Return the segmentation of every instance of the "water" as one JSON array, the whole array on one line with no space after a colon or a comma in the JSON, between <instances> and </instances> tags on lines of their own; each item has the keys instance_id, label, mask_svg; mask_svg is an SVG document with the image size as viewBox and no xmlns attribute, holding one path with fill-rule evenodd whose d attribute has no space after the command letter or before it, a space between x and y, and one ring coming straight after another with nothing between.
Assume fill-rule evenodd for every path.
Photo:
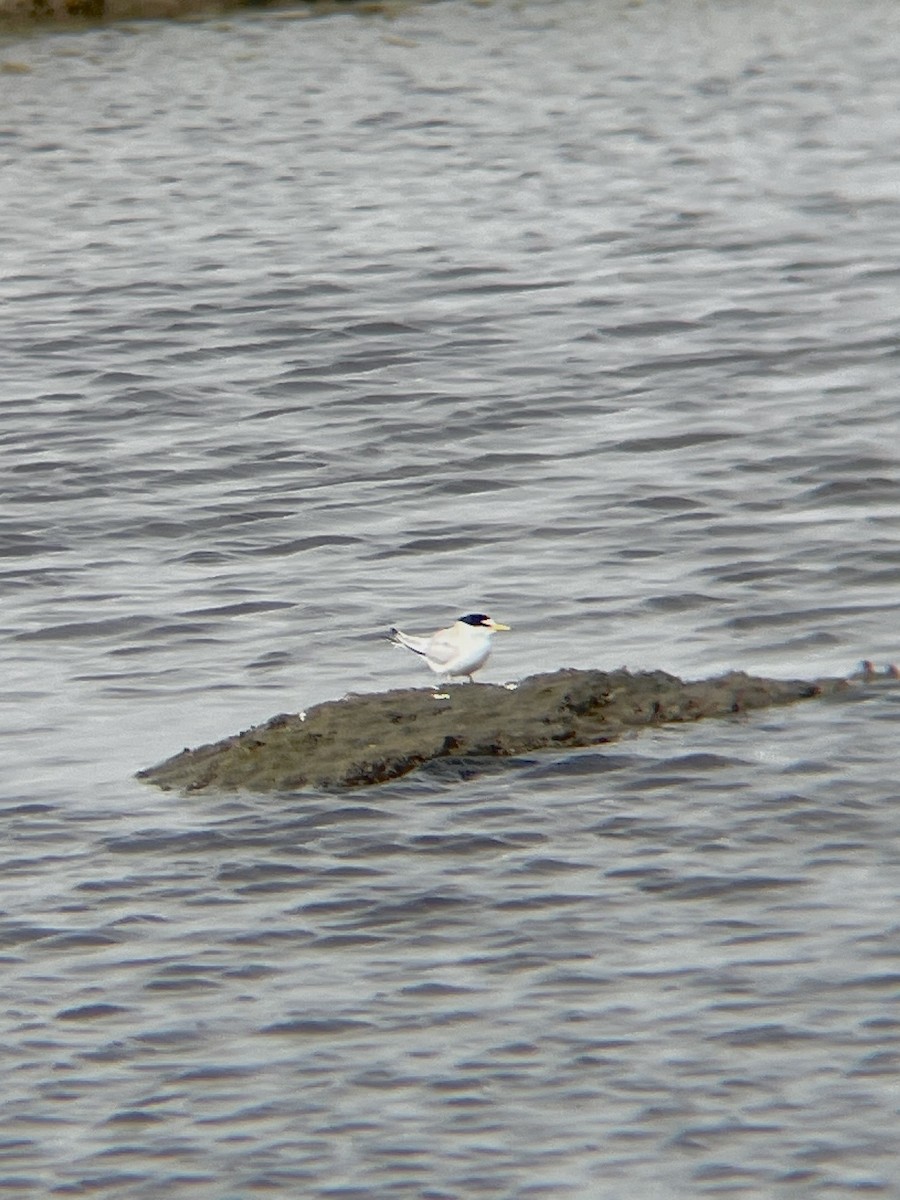
<instances>
[{"instance_id":1,"label":"water","mask_svg":"<svg viewBox=\"0 0 900 1200\"><path fill-rule=\"evenodd\" d=\"M483 676L497 682L560 665L660 667L694 677L733 667L801 678L897 658L898 502L899 15L895 6L558 4L429 5L391 20L261 13L193 24L148 23L9 41L2 58L32 69L2 74L2 563L3 1037L6 1054L0 1189L9 1196L414 1197L418 1200L897 1196L897 693L874 687L849 700L658 732L595 752L533 757L460 784L433 770L362 794L182 799L135 784L130 774L174 751L346 692L426 681L418 664L382 640L387 624L426 628L474 607L511 623Z\"/></svg>"}]
</instances>

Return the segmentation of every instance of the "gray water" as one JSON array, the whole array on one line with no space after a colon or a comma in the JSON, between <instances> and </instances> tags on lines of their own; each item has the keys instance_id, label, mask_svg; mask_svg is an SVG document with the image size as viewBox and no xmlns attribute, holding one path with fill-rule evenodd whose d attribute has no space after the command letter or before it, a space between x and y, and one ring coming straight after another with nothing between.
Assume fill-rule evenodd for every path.
<instances>
[{"instance_id":1,"label":"gray water","mask_svg":"<svg viewBox=\"0 0 900 1200\"><path fill-rule=\"evenodd\" d=\"M596 751L533 757L460 781L437 769L357 794L181 798L138 785L131 773L178 750L344 693L429 682L418 663L382 639L387 624L420 630L476 608L510 624L482 678L500 682L556 666L658 667L695 677L734 667L786 677L840 674L899 655L900 11L893 3L497 3L436 3L388 19L264 12L187 24L146 23L7 41L0 76L0 350L3 808L0 1195L35 1196L473 1200L900 1196L897 692L861 687L851 699L660 731Z\"/></svg>"}]
</instances>

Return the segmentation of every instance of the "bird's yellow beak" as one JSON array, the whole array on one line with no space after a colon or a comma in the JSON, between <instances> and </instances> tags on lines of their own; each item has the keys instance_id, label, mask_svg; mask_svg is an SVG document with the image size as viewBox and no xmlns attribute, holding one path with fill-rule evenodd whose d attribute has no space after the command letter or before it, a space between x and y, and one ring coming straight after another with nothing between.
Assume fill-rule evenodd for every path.
<instances>
[{"instance_id":1,"label":"bird's yellow beak","mask_svg":"<svg viewBox=\"0 0 900 1200\"><path fill-rule=\"evenodd\" d=\"M494 631L510 631L510 626L491 620L490 623L490 628Z\"/></svg>"}]
</instances>

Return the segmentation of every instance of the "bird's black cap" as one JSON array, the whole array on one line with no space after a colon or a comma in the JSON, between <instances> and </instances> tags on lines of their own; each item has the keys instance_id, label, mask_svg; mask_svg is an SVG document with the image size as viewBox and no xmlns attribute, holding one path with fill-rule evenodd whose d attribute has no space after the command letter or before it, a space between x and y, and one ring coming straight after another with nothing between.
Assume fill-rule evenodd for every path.
<instances>
[{"instance_id":1,"label":"bird's black cap","mask_svg":"<svg viewBox=\"0 0 900 1200\"><path fill-rule=\"evenodd\" d=\"M459 617L457 621L473 626L484 626L489 624L490 620L489 615L478 613L473 614L469 614Z\"/></svg>"}]
</instances>

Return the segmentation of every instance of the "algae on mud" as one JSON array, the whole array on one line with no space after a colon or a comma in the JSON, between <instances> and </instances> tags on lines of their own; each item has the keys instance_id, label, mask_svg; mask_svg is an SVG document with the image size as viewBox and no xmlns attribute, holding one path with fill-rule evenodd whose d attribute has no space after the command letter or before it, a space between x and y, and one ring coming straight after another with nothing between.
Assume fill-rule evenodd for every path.
<instances>
[{"instance_id":1,"label":"algae on mud","mask_svg":"<svg viewBox=\"0 0 900 1200\"><path fill-rule=\"evenodd\" d=\"M565 669L532 676L515 685L455 684L439 695L427 687L348 696L318 705L305 714L283 715L215 744L186 750L158 765L138 772L138 777L163 788L188 791L245 789L260 792L306 789L344 789L387 782L435 760L509 757L539 750L581 747L612 741L630 729L732 714L838 692L849 686L846 680L782 681L733 672L707 681L685 682L667 673Z\"/></svg>"}]
</instances>

